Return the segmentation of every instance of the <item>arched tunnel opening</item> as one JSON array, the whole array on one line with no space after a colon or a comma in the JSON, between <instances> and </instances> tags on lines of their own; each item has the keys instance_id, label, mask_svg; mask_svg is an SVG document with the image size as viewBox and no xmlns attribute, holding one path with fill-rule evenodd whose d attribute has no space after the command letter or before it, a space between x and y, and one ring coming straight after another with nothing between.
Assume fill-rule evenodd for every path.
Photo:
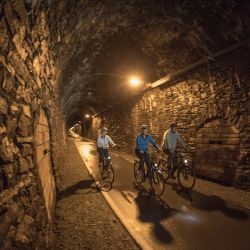
<instances>
[{"instance_id":1,"label":"arched tunnel opening","mask_svg":"<svg viewBox=\"0 0 250 250\"><path fill-rule=\"evenodd\" d=\"M179 249L195 249L185 241L178 243L175 237L182 235L184 231L167 232L169 225L159 226L167 214L160 209L159 218L148 217L141 208L150 209L152 204L144 204L143 196L132 188L134 153L143 123L148 126L150 135L160 147L164 145L163 136L173 122L177 124L178 134L190 151L186 152L180 147L176 149L186 157L196 172L197 184L189 194L194 200L189 204L179 193L170 195L169 201L184 202L174 210L181 210L183 214L176 216L168 211L169 217L175 217L178 225L191 218L183 215L187 212L218 210L229 217L237 211L240 217L246 215L227 206L227 201L235 200L249 209L250 171L250 32L250 3L245 0L192 0L133 0L129 1L73 0L0 0L0 239L2 249L94 249L138 249L121 226L102 223L110 228L118 226L113 235L103 229L103 235L96 234L96 245L88 232L80 230L98 223L91 221L92 199L108 214L100 214L100 219L114 217L102 201L101 195L80 197L81 192L92 193L95 177L99 175L97 154L95 145L98 138L107 138L102 133L102 127L108 128L108 135L116 145L111 155L114 165L115 180L111 190L120 192L126 200L140 210L131 232L126 221L132 214L122 215L125 220L120 219L141 248L163 249L170 244ZM70 230L63 234L63 227L67 228L75 220L82 224L75 230L77 241L72 243L69 238L73 239ZM62 233L55 244L53 235L54 227ZM152 230L143 230L142 222L152 223ZM234 239L229 235L230 241L228 249L236 249ZM137 239L138 230L151 241ZM167 160L167 155L162 152L156 156ZM76 245L82 233L87 237ZM86 167L94 179L88 180ZM74 199L77 194L84 208ZM67 215L74 220L62 222ZM247 238L238 238L247 245ZM74 208L80 216L75 219ZM62 227L53 226L56 220ZM121 240L124 236L124 246Z\"/></svg>"}]
</instances>

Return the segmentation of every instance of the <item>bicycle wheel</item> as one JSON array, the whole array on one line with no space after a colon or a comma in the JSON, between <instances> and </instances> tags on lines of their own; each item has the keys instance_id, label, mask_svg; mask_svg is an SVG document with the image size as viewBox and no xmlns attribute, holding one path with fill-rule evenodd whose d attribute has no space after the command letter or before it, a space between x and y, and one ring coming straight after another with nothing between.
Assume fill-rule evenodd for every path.
<instances>
[{"instance_id":1,"label":"bicycle wheel","mask_svg":"<svg viewBox=\"0 0 250 250\"><path fill-rule=\"evenodd\" d=\"M139 163L140 162L136 161L134 163L134 177L137 183L140 184L144 181L145 177L145 173L144 170L140 170L139 167Z\"/></svg>"},{"instance_id":2,"label":"bicycle wheel","mask_svg":"<svg viewBox=\"0 0 250 250\"><path fill-rule=\"evenodd\" d=\"M159 166L162 172L163 179L166 181L169 177L170 176L168 164L166 160L160 160L158 163Z\"/></svg>"},{"instance_id":3,"label":"bicycle wheel","mask_svg":"<svg viewBox=\"0 0 250 250\"><path fill-rule=\"evenodd\" d=\"M161 196L164 192L165 188L165 184L163 176L158 170L153 170L150 174L150 183L151 187L154 192L156 196Z\"/></svg>"},{"instance_id":4,"label":"bicycle wheel","mask_svg":"<svg viewBox=\"0 0 250 250\"><path fill-rule=\"evenodd\" d=\"M107 178L112 184L114 180L114 170L111 162L110 162L108 163L107 164L107 165L105 169Z\"/></svg>"},{"instance_id":5,"label":"bicycle wheel","mask_svg":"<svg viewBox=\"0 0 250 250\"><path fill-rule=\"evenodd\" d=\"M178 170L177 176L179 185L184 189L189 190L193 189L194 186L196 181L196 177L195 172L192 166L187 166L183 164Z\"/></svg>"},{"instance_id":6,"label":"bicycle wheel","mask_svg":"<svg viewBox=\"0 0 250 250\"><path fill-rule=\"evenodd\" d=\"M102 162L99 166L101 179L103 179L105 174L105 165L104 164L106 163Z\"/></svg>"}]
</instances>

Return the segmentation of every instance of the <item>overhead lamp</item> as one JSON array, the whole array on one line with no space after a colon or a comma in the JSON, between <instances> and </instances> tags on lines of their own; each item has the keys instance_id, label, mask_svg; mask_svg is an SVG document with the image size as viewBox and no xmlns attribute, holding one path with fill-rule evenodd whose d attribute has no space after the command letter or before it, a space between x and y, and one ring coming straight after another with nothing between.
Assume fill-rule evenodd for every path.
<instances>
[{"instance_id":1,"label":"overhead lamp","mask_svg":"<svg viewBox=\"0 0 250 250\"><path fill-rule=\"evenodd\" d=\"M129 81L131 85L131 86L135 87L139 86L142 82L140 78L136 77L131 77Z\"/></svg>"}]
</instances>

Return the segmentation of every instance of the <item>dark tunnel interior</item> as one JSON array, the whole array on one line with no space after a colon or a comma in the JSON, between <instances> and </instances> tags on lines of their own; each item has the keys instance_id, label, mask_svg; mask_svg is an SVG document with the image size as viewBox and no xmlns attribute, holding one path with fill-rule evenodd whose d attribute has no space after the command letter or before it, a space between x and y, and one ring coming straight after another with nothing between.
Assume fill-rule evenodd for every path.
<instances>
[{"instance_id":1,"label":"dark tunnel interior","mask_svg":"<svg viewBox=\"0 0 250 250\"><path fill-rule=\"evenodd\" d=\"M222 236L221 224L225 230L231 227L235 230L235 237L248 239L240 244L249 246L249 222L248 218L249 210L229 205L233 201L249 205L250 175L250 0L49 0L0 0L0 249L64 249L54 247L54 227L62 231L66 228L73 243L75 238L83 239L89 232L92 242L120 234L117 241L109 240L107 244L119 243L116 248L105 248L101 243L99 249L139 249L128 234L100 195L100 186L95 187L93 176L83 166L90 164L98 166L97 160L96 141L103 127L108 128L108 134L116 144L111 158L120 163L115 166L115 186L127 203L135 205L140 214L135 218L146 227L150 224L154 237L168 245L177 243L173 230L165 224L176 220L178 225L185 225L181 230L192 224L192 230L183 236L178 234L180 240L196 232L199 237L205 222L214 223L219 226L208 231ZM199 184L194 191L184 195L172 184L167 187L172 204L183 202L179 208L166 208L168 204L157 199L148 201L143 192L134 189L135 146L143 124L148 126L150 134L159 145L158 157L168 159L162 148L163 136L173 122L178 125L178 132L190 151L176 147L194 169ZM85 218L90 226L103 227L102 235L96 235L75 224L70 228L72 221L85 225ZM108 218L102 225L97 217L89 212L99 212L103 208L101 217ZM229 237L224 249L231 249L238 242ZM87 241L77 249L96 249ZM149 211L156 209L160 213L155 216L148 216ZM57 212L65 206L68 210L60 217ZM129 188L138 195L137 199L127 192ZM53 223L60 220L64 222L61 228ZM113 235L106 228L115 228ZM91 197L97 197L92 204ZM79 229L79 235L72 235ZM198 189L202 186L207 192ZM74 217L67 218L66 213ZM237 230L242 226L244 231Z\"/></svg>"}]
</instances>

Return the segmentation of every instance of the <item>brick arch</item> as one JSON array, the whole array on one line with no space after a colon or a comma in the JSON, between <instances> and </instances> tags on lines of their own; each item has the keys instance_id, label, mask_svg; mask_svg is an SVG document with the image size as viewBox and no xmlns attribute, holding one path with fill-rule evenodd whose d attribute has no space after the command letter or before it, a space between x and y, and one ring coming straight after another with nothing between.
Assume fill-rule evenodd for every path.
<instances>
[{"instance_id":1,"label":"brick arch","mask_svg":"<svg viewBox=\"0 0 250 250\"><path fill-rule=\"evenodd\" d=\"M207 123L217 119L226 119L240 131L241 129L238 122L239 119L237 115L237 111L232 109L229 105L223 104L215 104L208 106L208 108L201 112L198 117L199 117L197 122L196 129L197 130L201 128Z\"/></svg>"},{"instance_id":2,"label":"brick arch","mask_svg":"<svg viewBox=\"0 0 250 250\"><path fill-rule=\"evenodd\" d=\"M245 133L244 130L246 126L246 121L244 121L243 117L240 116L237 109L233 108L227 104L223 103L216 103L218 104L213 104L209 106L201 112L200 113L196 121L195 131L195 137L201 128L203 128L207 124L217 120L224 120L231 124L231 126L238 130L239 134L239 151L238 162L238 166L235 170L235 178L237 178L237 174L238 170L240 167L240 162L243 160L241 159L244 155L244 145L242 140L241 139L242 135Z\"/></svg>"},{"instance_id":3,"label":"brick arch","mask_svg":"<svg viewBox=\"0 0 250 250\"><path fill-rule=\"evenodd\" d=\"M240 135L239 131L231 122L226 119L222 118L218 118L207 122L200 128L196 132L195 139L194 137L195 149L194 162L197 174L197 175L232 185L236 174L236 170L238 166L239 159L240 153Z\"/></svg>"}]
</instances>

